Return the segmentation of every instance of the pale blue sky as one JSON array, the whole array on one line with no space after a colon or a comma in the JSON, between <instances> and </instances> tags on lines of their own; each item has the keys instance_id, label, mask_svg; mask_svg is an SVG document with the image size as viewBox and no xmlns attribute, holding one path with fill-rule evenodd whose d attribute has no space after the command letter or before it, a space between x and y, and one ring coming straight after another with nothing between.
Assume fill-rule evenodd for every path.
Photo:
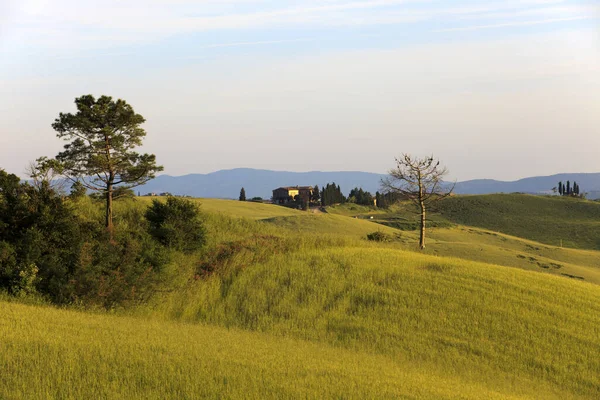
<instances>
[{"instance_id":1,"label":"pale blue sky","mask_svg":"<svg viewBox=\"0 0 600 400\"><path fill-rule=\"evenodd\" d=\"M375 0L267 1L253 0L101 0L0 0L0 168L22 175L27 163L42 155L52 156L63 146L49 126L60 111L72 111L74 97L87 93L124 98L147 119L146 150L156 153L167 174L205 173L224 168L248 167L298 171L317 170L356 170L385 172L401 152L439 155L456 179L487 178L508 179L565 172L600 172L600 1L585 0L425 1Z\"/></svg>"}]
</instances>

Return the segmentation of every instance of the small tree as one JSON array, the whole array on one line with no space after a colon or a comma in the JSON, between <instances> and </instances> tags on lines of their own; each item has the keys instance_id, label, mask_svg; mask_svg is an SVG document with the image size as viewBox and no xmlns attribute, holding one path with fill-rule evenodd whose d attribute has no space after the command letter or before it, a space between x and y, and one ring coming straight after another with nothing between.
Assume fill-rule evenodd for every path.
<instances>
[{"instance_id":1,"label":"small tree","mask_svg":"<svg viewBox=\"0 0 600 400\"><path fill-rule=\"evenodd\" d=\"M566 194L567 196L571 194L571 188L570 181L567 181L566 186L565 196Z\"/></svg>"},{"instance_id":2,"label":"small tree","mask_svg":"<svg viewBox=\"0 0 600 400\"><path fill-rule=\"evenodd\" d=\"M61 113L52 125L58 136L68 142L56 158L60 164L61 172L71 180L80 182L87 188L101 193L106 201L105 224L112 238L113 228L113 193L116 186L130 188L143 184L153 178L158 171L162 171L163 167L157 165L155 156L150 154L139 154L133 150L142 144L142 140L146 135L145 130L139 126L145 122L144 117L136 113L130 105L121 99L114 101L110 96L102 96L96 100L92 95L85 95L75 99L77 113Z\"/></svg>"},{"instance_id":3,"label":"small tree","mask_svg":"<svg viewBox=\"0 0 600 400\"><path fill-rule=\"evenodd\" d=\"M563 193L563 185L561 180L558 185L558 192L562 197Z\"/></svg>"},{"instance_id":4,"label":"small tree","mask_svg":"<svg viewBox=\"0 0 600 400\"><path fill-rule=\"evenodd\" d=\"M440 166L440 162L432 156L423 158L414 157L408 154L403 154L401 158L396 158L396 167L390 170L387 178L382 179L382 187L385 192L401 195L409 200L418 208L420 216L420 236L419 245L421 249L425 248L426 211L432 203L436 202L448 196L452 193L454 186L449 188L445 186L442 179L447 173L447 169Z\"/></svg>"},{"instance_id":5,"label":"small tree","mask_svg":"<svg viewBox=\"0 0 600 400\"><path fill-rule=\"evenodd\" d=\"M312 194L312 198L311 200L316 203L318 203L319 202L321 197L320 195L320 191L318 185L315 185Z\"/></svg>"},{"instance_id":6,"label":"small tree","mask_svg":"<svg viewBox=\"0 0 600 400\"><path fill-rule=\"evenodd\" d=\"M239 197L239 201L246 201L246 196L245 189L242 187L240 191Z\"/></svg>"}]
</instances>

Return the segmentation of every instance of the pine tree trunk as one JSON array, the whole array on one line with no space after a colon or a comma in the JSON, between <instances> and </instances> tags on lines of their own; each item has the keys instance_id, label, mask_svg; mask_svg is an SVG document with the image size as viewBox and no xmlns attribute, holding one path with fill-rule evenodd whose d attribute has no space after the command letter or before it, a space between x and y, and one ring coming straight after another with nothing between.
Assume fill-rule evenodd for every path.
<instances>
[{"instance_id":1,"label":"pine tree trunk","mask_svg":"<svg viewBox=\"0 0 600 400\"><path fill-rule=\"evenodd\" d=\"M114 231L113 222L113 187L112 183L107 183L106 204L106 219L105 223L111 240L113 239L113 229Z\"/></svg>"}]
</instances>

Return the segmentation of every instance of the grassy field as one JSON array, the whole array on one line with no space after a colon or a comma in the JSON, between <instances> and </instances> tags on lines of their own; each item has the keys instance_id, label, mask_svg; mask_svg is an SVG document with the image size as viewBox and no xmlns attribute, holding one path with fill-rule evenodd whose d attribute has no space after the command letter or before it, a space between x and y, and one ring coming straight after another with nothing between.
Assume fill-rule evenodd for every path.
<instances>
[{"instance_id":1,"label":"grassy field","mask_svg":"<svg viewBox=\"0 0 600 400\"><path fill-rule=\"evenodd\" d=\"M415 253L416 232L402 231L351 216L367 215L371 210L343 207L326 214L314 214L263 204L201 199L209 240L203 252L175 259L179 274L172 286L137 308L117 310L115 315L71 311L0 301L0 398L415 398L501 398L600 398L600 285L600 252L560 248L483 229L461 225L431 229L426 254ZM117 202L115 219L127 212L140 212L148 201ZM366 241L365 234L379 230L391 239L384 243ZM89 203L80 212L90 218L99 218Z\"/></svg>"},{"instance_id":2,"label":"grassy field","mask_svg":"<svg viewBox=\"0 0 600 400\"><path fill-rule=\"evenodd\" d=\"M345 349L324 344L272 336L266 334L209 326L92 314L0 302L0 369L3 373L0 383L0 399L81 399L85 398L138 399L254 398L258 399L307 398L427 398L438 399L469 398L503 399L534 398L542 394L545 398L570 398L574 393L525 377L494 377L495 386L452 371L439 372L427 366L409 362L401 358Z\"/></svg>"},{"instance_id":3,"label":"grassy field","mask_svg":"<svg viewBox=\"0 0 600 400\"><path fill-rule=\"evenodd\" d=\"M458 196L445 199L440 205L440 212L442 216L455 223L483 228L533 240L550 245L576 248L600 250L600 203L571 198L514 194L497 195L465 196Z\"/></svg>"},{"instance_id":4,"label":"grassy field","mask_svg":"<svg viewBox=\"0 0 600 400\"><path fill-rule=\"evenodd\" d=\"M218 199L190 199L201 204L204 211L211 213L217 213L230 216L241 217L252 219L260 219L280 217L295 216L305 214L301 211L290 208L275 205L252 202L244 202L232 200ZM152 199L162 199L159 197L138 197L137 200L143 203L150 203Z\"/></svg>"}]
</instances>

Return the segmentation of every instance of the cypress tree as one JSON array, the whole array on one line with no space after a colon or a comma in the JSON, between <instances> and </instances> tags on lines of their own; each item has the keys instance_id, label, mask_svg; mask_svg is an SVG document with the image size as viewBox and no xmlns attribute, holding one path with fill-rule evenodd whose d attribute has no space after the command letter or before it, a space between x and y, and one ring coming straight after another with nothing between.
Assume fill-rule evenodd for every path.
<instances>
[{"instance_id":1,"label":"cypress tree","mask_svg":"<svg viewBox=\"0 0 600 400\"><path fill-rule=\"evenodd\" d=\"M312 200L315 202L319 202L321 196L320 195L319 185L315 185L313 191L312 196Z\"/></svg>"},{"instance_id":2,"label":"cypress tree","mask_svg":"<svg viewBox=\"0 0 600 400\"><path fill-rule=\"evenodd\" d=\"M558 185L558 191L560 195L563 195L563 185L561 180Z\"/></svg>"},{"instance_id":3,"label":"cypress tree","mask_svg":"<svg viewBox=\"0 0 600 400\"><path fill-rule=\"evenodd\" d=\"M245 189L242 187L240 191L239 200L240 201L246 201L246 196Z\"/></svg>"},{"instance_id":4,"label":"cypress tree","mask_svg":"<svg viewBox=\"0 0 600 400\"><path fill-rule=\"evenodd\" d=\"M570 181L567 181L566 188L566 195L570 195L571 193L571 188Z\"/></svg>"}]
</instances>

